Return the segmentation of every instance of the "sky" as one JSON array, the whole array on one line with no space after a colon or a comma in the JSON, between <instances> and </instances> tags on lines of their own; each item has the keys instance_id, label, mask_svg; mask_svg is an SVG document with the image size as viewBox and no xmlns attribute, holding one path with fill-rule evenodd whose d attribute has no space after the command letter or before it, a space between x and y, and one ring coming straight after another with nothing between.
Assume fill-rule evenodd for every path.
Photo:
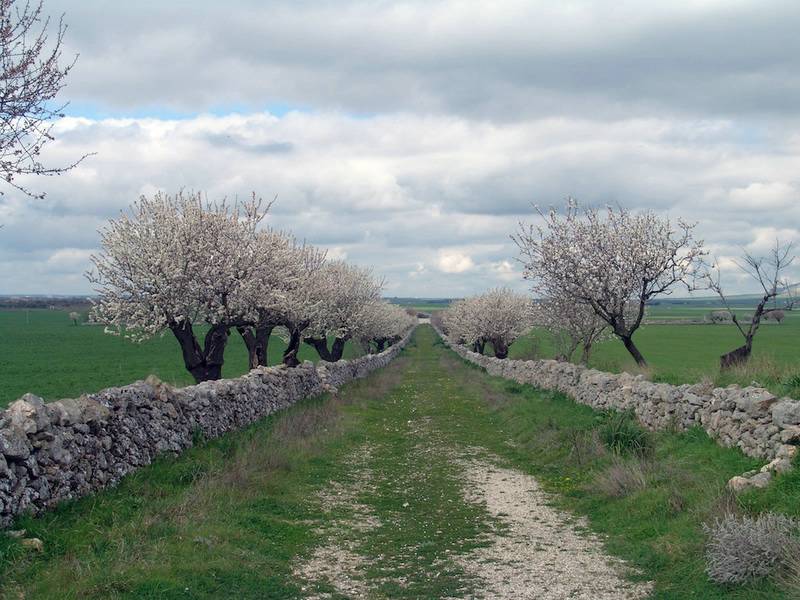
<instances>
[{"instance_id":1,"label":"sky","mask_svg":"<svg viewBox=\"0 0 800 600\"><path fill-rule=\"evenodd\" d=\"M47 165L62 166L87 153L95 153L62 177L19 180L47 197L36 201L6 188L0 202L0 294L46 293L87 294L93 290L84 275L99 244L99 229L143 194L184 189L206 192L209 198L276 198L267 223L328 249L329 255L372 267L387 280L386 296L459 297L500 285L527 290L511 236L522 222L536 222L534 206L562 206L569 195L592 207L615 204L697 222L696 232L723 267L723 282L732 293L756 289L732 264L742 252L764 253L776 240L800 239L800 3L763 0L495 2L452 1L292 2L173 0L45 0L45 12L66 19L65 57L79 56L60 98L71 103L42 156Z\"/></svg>"}]
</instances>

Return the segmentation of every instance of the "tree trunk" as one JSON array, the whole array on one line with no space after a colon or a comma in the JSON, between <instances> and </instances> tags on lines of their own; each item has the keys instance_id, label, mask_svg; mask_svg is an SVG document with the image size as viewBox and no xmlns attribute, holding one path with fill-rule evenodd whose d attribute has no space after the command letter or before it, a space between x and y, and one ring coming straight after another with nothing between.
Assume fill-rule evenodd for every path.
<instances>
[{"instance_id":1,"label":"tree trunk","mask_svg":"<svg viewBox=\"0 0 800 600\"><path fill-rule=\"evenodd\" d=\"M250 327L241 326L236 328L240 334L245 344L248 351L248 357L249 369L254 369L260 366L268 366L268 361L267 359L269 338L274 326Z\"/></svg>"},{"instance_id":2,"label":"tree trunk","mask_svg":"<svg viewBox=\"0 0 800 600\"><path fill-rule=\"evenodd\" d=\"M590 355L592 347L592 341L585 341L583 346L581 358L581 364L588 367Z\"/></svg>"},{"instance_id":3,"label":"tree trunk","mask_svg":"<svg viewBox=\"0 0 800 600\"><path fill-rule=\"evenodd\" d=\"M621 340L622 340L625 347L634 359L639 367L646 367L647 363L643 356L634 343L631 336L620 336Z\"/></svg>"},{"instance_id":4,"label":"tree trunk","mask_svg":"<svg viewBox=\"0 0 800 600\"><path fill-rule=\"evenodd\" d=\"M307 344L313 346L321 359L327 362L334 362L338 359L333 358L332 353L328 350L326 338L320 338L306 337L303 341Z\"/></svg>"},{"instance_id":5,"label":"tree trunk","mask_svg":"<svg viewBox=\"0 0 800 600\"><path fill-rule=\"evenodd\" d=\"M336 337L332 345L331 354L334 362L341 360L344 350L347 339Z\"/></svg>"},{"instance_id":6,"label":"tree trunk","mask_svg":"<svg viewBox=\"0 0 800 600\"><path fill-rule=\"evenodd\" d=\"M181 324L173 323L170 327L181 348L185 366L198 384L203 381L220 379L224 360L224 352L228 339L229 332L226 325L213 325L205 336L204 345L202 350L197 340L191 323L184 320Z\"/></svg>"},{"instance_id":7,"label":"tree trunk","mask_svg":"<svg viewBox=\"0 0 800 600\"><path fill-rule=\"evenodd\" d=\"M747 363L751 354L752 346L752 340L749 340L742 346L732 351L725 354L720 357L720 368L724 370Z\"/></svg>"},{"instance_id":8,"label":"tree trunk","mask_svg":"<svg viewBox=\"0 0 800 600\"><path fill-rule=\"evenodd\" d=\"M495 357L499 359L503 359L507 358L508 354L509 348L502 340L494 340L492 341L495 353Z\"/></svg>"},{"instance_id":9,"label":"tree trunk","mask_svg":"<svg viewBox=\"0 0 800 600\"><path fill-rule=\"evenodd\" d=\"M290 328L290 341L283 355L283 362L286 366L293 367L299 366L300 362L297 356L299 350L301 339L301 330L297 328Z\"/></svg>"}]
</instances>

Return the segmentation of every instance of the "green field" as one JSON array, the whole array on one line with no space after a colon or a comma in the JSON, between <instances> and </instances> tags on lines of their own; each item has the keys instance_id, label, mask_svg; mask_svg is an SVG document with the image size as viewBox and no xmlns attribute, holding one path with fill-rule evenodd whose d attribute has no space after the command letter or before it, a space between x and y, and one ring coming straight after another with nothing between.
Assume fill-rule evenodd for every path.
<instances>
[{"instance_id":1,"label":"green field","mask_svg":"<svg viewBox=\"0 0 800 600\"><path fill-rule=\"evenodd\" d=\"M72 397L109 387L125 385L153 374L162 380L177 386L183 386L195 382L184 368L179 346L170 333L141 344L135 344L121 337L105 334L101 325L73 325L65 311L39 309L21 310L0 310L0 370L2 377L0 388L0 406L5 406L28 391L49 400ZM235 377L247 372L247 351L238 333L233 332L225 355L224 377ZM269 364L278 364L286 344L277 335L270 339ZM318 356L313 348L303 344L299 355L301 360L317 360ZM348 342L344 358L351 358L359 354L358 348Z\"/></svg>"},{"instance_id":2,"label":"green field","mask_svg":"<svg viewBox=\"0 0 800 600\"><path fill-rule=\"evenodd\" d=\"M748 385L754 381L778 394L800 397L800 313L789 312L781 325L771 322L763 323L756 336L750 367L720 374L719 356L743 344L742 336L733 324L704 325L672 324L645 324L634 334L634 340L649 363L649 368L643 372L652 380L676 384L691 383L707 380L721 386L733 383ZM593 351L590 366L602 370L614 372L627 371L637 373L641 372L620 341L614 338L598 344ZM517 341L510 348L509 357L518 359L553 358L555 354L550 336L546 332L536 330ZM701 319L710 309L679 306L659 307L650 308L648 318L661 321L671 319ZM742 314L753 313L743 309L736 312Z\"/></svg>"},{"instance_id":3,"label":"green field","mask_svg":"<svg viewBox=\"0 0 800 600\"><path fill-rule=\"evenodd\" d=\"M653 597L662 600L778 600L788 595L770 579L738 587L719 587L705 577L703 525L728 510L749 514L770 510L800 516L800 469L778 477L768 489L751 491L734 499L724 488L728 478L760 464L735 450L720 448L698 428L682 434L667 432L648 434L646 454L617 453L591 441L604 429L604 416L563 396L489 376L445 348L430 327L420 327L409 347L388 367L329 396L306 400L241 432L201 444L177 458L165 457L125 479L119 487L63 506L38 518L22 517L15 525L43 541L43 553L27 552L16 539L0 535L0 598L124 599L345 597L321 579L307 581L297 575L297 566L332 542L346 545L352 557L366 556L354 584L372 591L366 597L387 598L473 597L476 584L458 560L486 542L483 534L497 526L484 505L463 501L472 484L465 480L458 458L486 452L502 465L534 476L559 508L588 517L588 527L604 536L606 550L629 561L655 586ZM602 482L620 464L642 469L644 480L638 485L611 494ZM332 566L341 570L358 563L349 558ZM352 503L335 501L354 493ZM800 590L797 578L785 584Z\"/></svg>"}]
</instances>

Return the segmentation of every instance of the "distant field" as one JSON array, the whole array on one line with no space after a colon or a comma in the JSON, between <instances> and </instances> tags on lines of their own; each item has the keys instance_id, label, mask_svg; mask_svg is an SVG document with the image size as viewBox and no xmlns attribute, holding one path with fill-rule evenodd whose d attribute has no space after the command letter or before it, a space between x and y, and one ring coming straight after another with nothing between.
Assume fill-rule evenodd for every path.
<instances>
[{"instance_id":1,"label":"distant field","mask_svg":"<svg viewBox=\"0 0 800 600\"><path fill-rule=\"evenodd\" d=\"M655 324L643 325L633 338L650 364L649 375L652 380L677 384L698 382L704 379L711 379L718 385L737 383L746 385L755 380L775 393L800 396L800 313L788 313L785 321L780 325L770 322L763 324L756 337L751 367L743 371L721 374L719 370L719 356L742 344L743 339L733 324L713 325ZM618 372L622 371L639 372L623 345L615 338L598 345L593 352L590 366L607 371ZM513 358L529 358L535 355L544 358L553 358L554 352L550 337L542 331L536 331L512 345L509 356ZM655 307L649 313L649 317L659 319L701 317L709 312L708 308L675 307L666 308ZM742 309L739 313L745 314L753 312Z\"/></svg>"},{"instance_id":2,"label":"distant field","mask_svg":"<svg viewBox=\"0 0 800 600\"><path fill-rule=\"evenodd\" d=\"M29 391L50 400L76 396L108 387L127 384L154 374L164 381L179 386L194 383L191 375L185 370L178 345L170 333L142 344L135 344L125 339L103 333L103 326L73 325L65 311L40 309L0 310L0 406L4 406ZM247 372L247 352L238 334L233 331L225 357L224 377L235 377ZM278 364L286 344L274 335L270 341L269 364ZM303 344L299 355L302 360L317 360L317 353L311 348ZM345 358L351 358L361 353L349 342L345 351Z\"/></svg>"}]
</instances>

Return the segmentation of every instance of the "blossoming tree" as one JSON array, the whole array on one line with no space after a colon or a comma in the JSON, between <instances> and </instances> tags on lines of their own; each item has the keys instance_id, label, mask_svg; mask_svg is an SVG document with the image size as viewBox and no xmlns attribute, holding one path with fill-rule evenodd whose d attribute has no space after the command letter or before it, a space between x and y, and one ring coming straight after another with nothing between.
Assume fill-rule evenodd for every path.
<instances>
[{"instance_id":1,"label":"blossoming tree","mask_svg":"<svg viewBox=\"0 0 800 600\"><path fill-rule=\"evenodd\" d=\"M531 302L528 297L506 288L498 288L480 295L453 303L444 313L443 320L451 338L455 341L472 347L474 351L482 353L487 342L491 342L496 358L506 358L511 344L531 327Z\"/></svg>"},{"instance_id":2,"label":"blossoming tree","mask_svg":"<svg viewBox=\"0 0 800 600\"><path fill-rule=\"evenodd\" d=\"M261 255L256 228L266 213L257 201L232 206L207 203L199 193L159 194L151 198L142 197L127 214L123 213L101 232L102 251L91 258L95 268L87 274L100 297L92 311L94 319L107 325L107 330L140 341L169 330L179 343L186 368L198 382L221 377L225 349L231 327L252 322L256 318L250 296L254 279L271 278L273 265ZM195 327L201 324L208 327L201 346Z\"/></svg>"},{"instance_id":3,"label":"blossoming tree","mask_svg":"<svg viewBox=\"0 0 800 600\"><path fill-rule=\"evenodd\" d=\"M375 278L371 270L348 264L341 260L327 262L322 268L321 279L325 297L314 320L304 334L304 342L314 347L322 360L333 362L341 359L346 342L358 334L359 330L367 321L370 305L380 300L381 292L384 282Z\"/></svg>"},{"instance_id":4,"label":"blossoming tree","mask_svg":"<svg viewBox=\"0 0 800 600\"><path fill-rule=\"evenodd\" d=\"M581 359L582 364L588 364L593 345L607 335L609 324L598 315L590 305L572 300L564 296L559 296L545 299L535 305L533 320L551 333L554 339L558 354L557 358L566 361L570 361L579 346L582 350Z\"/></svg>"},{"instance_id":5,"label":"blossoming tree","mask_svg":"<svg viewBox=\"0 0 800 600\"><path fill-rule=\"evenodd\" d=\"M639 365L646 365L646 360L633 341L633 335L642 323L647 302L657 295L670 293L677 284L685 284L690 290L699 276L704 253L702 241L694 240L693 225L678 220L675 227L668 218L658 216L649 211L635 214L622 208L582 209L571 199L563 216L553 209L542 215L544 225L522 225L519 233L513 237L520 250L525 278L532 282L533 291L541 297L564 297L576 302L588 304L610 327Z\"/></svg>"}]
</instances>

